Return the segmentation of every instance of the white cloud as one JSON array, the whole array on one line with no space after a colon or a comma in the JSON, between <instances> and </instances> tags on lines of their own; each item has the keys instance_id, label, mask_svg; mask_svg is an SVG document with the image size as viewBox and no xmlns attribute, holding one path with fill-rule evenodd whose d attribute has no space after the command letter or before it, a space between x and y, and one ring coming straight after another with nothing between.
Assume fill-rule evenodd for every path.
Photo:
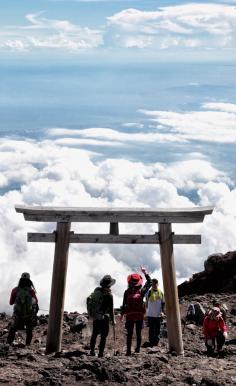
<instances>
[{"instance_id":1,"label":"white cloud","mask_svg":"<svg viewBox=\"0 0 236 386\"><path fill-rule=\"evenodd\" d=\"M234 49L236 44L236 10L233 5L221 4L192 3L180 5L161 7L157 10L148 11L132 8L123 10L107 17L107 23L102 22L101 28L94 26L94 28L84 27L73 23L69 20L58 20L45 17L43 12L35 13L30 13L26 15L27 24L3 26L0 35L0 48L15 51L25 51L35 49L49 49L64 50L75 52L102 47L123 47L129 49L140 49L161 50L186 48L193 49L213 49L224 48L228 50Z\"/></svg>"},{"instance_id":2,"label":"white cloud","mask_svg":"<svg viewBox=\"0 0 236 386\"><path fill-rule=\"evenodd\" d=\"M93 153L70 147L58 145L52 140L38 141L18 141L2 139L0 143L1 165L1 173L7 191L0 196L0 215L1 219L0 242L2 253L0 265L2 280L0 291L0 310L8 310L7 301L11 288L16 285L21 272L29 271L36 286L42 309L48 309L53 258L53 245L41 243L26 243L26 232L31 231L53 231L56 224L26 222L21 214L15 213L14 204L59 206L122 207L189 207L194 206L187 194L190 188L199 195L198 205L217 205L213 215L206 219L203 224L174 226L174 232L185 233L203 233L203 244L199 246L175 246L176 266L180 278L190 276L194 271L202 269L204 259L213 252L225 252L235 247L233 231L236 225L236 201L236 189L231 190L222 172L213 167L209 161L202 159L190 159L170 164L161 163L147 164L120 159L113 160L108 158L101 161L95 160ZM126 286L126 276L140 265L146 265L151 272L157 273L160 268L159 246L111 245L88 245L72 245L70 249L66 302L66 309L82 311L85 306L85 297L99 281L103 274L109 273L117 278L117 284L114 288L116 306L120 305L122 294ZM152 233L158 230L156 224L120 224L120 233ZM85 224L72 224L72 230L79 232L108 232L109 224ZM11 184L16 177L19 184L19 191L14 190ZM14 164L15 170L8 167Z\"/></svg>"},{"instance_id":3,"label":"white cloud","mask_svg":"<svg viewBox=\"0 0 236 386\"><path fill-rule=\"evenodd\" d=\"M206 103L202 105L205 111L171 112L172 111L156 111L140 110L154 122L157 124L157 129L161 126L173 135L175 134L177 139L204 141L224 143L236 143L236 115L235 111L236 105L224 103Z\"/></svg>"},{"instance_id":4,"label":"white cloud","mask_svg":"<svg viewBox=\"0 0 236 386\"><path fill-rule=\"evenodd\" d=\"M139 110L147 119L146 126L153 130L146 132L135 132L129 133L108 128L90 128L77 130L73 130L64 128L56 128L48 129L48 135L54 137L64 137L56 140L57 144L66 144L70 145L83 144L111 146L131 146L136 144L161 143L181 143L193 141L197 141L215 143L236 143L236 105L228 103L213 103L204 103L201 111L192 111L184 112ZM130 127L130 124L124 124L123 127ZM133 123L131 127L135 127L137 125ZM145 128L145 123L140 126Z\"/></svg>"},{"instance_id":5,"label":"white cloud","mask_svg":"<svg viewBox=\"0 0 236 386\"><path fill-rule=\"evenodd\" d=\"M146 133L145 132L141 133L126 133L119 131L107 128L89 128L87 129L76 130L58 129L49 129L48 132L49 135L54 136L68 135L72 137L79 136L79 137L99 139L102 140L110 140L115 145L114 141L117 141L116 145L119 143L123 145L123 143L133 143L137 142L142 143L152 143L156 141L161 142L175 142L179 140L174 135L170 134L167 135L154 132Z\"/></svg>"},{"instance_id":6,"label":"white cloud","mask_svg":"<svg viewBox=\"0 0 236 386\"><path fill-rule=\"evenodd\" d=\"M223 111L224 112L236 114L236 104L228 103L224 103L216 102L218 103L209 102L204 104L204 108L207 109L219 111Z\"/></svg>"},{"instance_id":7,"label":"white cloud","mask_svg":"<svg viewBox=\"0 0 236 386\"><path fill-rule=\"evenodd\" d=\"M125 123L121 126L125 127L132 128L140 128L138 129L144 128L144 124L140 123L132 122L126 122L128 123Z\"/></svg>"},{"instance_id":8,"label":"white cloud","mask_svg":"<svg viewBox=\"0 0 236 386\"><path fill-rule=\"evenodd\" d=\"M139 35L138 40L142 43L142 47L151 45L156 48L185 47L202 47L206 48L211 47L235 47L235 39L236 11L235 6L219 4L190 3L181 5L162 7L155 11L143 11L132 8L123 10L107 18L109 27L115 27L117 40L119 44L128 48L130 39L135 39L135 34Z\"/></svg>"},{"instance_id":9,"label":"white cloud","mask_svg":"<svg viewBox=\"0 0 236 386\"><path fill-rule=\"evenodd\" d=\"M9 26L3 28L0 37L0 47L13 50L30 50L36 48L41 48L64 49L70 51L79 51L79 50L95 48L103 44L103 33L99 30L73 24L66 20L55 20L42 17L42 13L30 14L26 15L26 19L30 24L22 26Z\"/></svg>"}]
</instances>

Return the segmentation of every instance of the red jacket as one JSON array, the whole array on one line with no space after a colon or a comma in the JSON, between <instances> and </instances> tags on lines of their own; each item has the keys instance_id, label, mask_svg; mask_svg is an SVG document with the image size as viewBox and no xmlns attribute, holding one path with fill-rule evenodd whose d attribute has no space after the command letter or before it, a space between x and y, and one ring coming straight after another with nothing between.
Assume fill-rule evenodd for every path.
<instances>
[{"instance_id":1,"label":"red jacket","mask_svg":"<svg viewBox=\"0 0 236 386\"><path fill-rule=\"evenodd\" d=\"M17 291L18 287L16 287L12 289L10 297L9 304L12 305L15 303ZM32 299L33 297L38 305L38 300L34 289L32 288L30 288L30 293L31 291Z\"/></svg>"},{"instance_id":2,"label":"red jacket","mask_svg":"<svg viewBox=\"0 0 236 386\"><path fill-rule=\"evenodd\" d=\"M203 332L206 339L214 339L217 335L218 331L226 332L227 331L227 327L222 317L220 316L217 320L213 319L212 319L208 316L207 315L204 319L203 324Z\"/></svg>"},{"instance_id":3,"label":"red jacket","mask_svg":"<svg viewBox=\"0 0 236 386\"><path fill-rule=\"evenodd\" d=\"M126 320L129 321L136 321L143 320L146 311L144 306L143 299L148 290L151 286L151 280L150 276L147 274L145 275L146 281L145 286L141 287L136 287L128 288L124 293L123 300L123 304L121 310L121 315L125 314L126 316Z\"/></svg>"}]
</instances>

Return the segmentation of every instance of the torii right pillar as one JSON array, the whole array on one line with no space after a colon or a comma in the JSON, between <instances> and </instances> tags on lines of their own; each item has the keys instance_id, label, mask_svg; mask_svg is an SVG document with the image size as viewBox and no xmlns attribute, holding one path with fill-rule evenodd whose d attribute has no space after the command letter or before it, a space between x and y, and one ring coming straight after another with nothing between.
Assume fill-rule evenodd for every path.
<instances>
[{"instance_id":1,"label":"torii right pillar","mask_svg":"<svg viewBox=\"0 0 236 386\"><path fill-rule=\"evenodd\" d=\"M179 302L177 289L176 276L174 257L173 250L172 230L171 223L159 223L159 237L161 257L161 261L163 282L165 297L165 305L167 317L167 323L168 337L169 349L171 352L175 351L177 355L184 355L182 336L181 321L179 307Z\"/></svg>"}]
</instances>

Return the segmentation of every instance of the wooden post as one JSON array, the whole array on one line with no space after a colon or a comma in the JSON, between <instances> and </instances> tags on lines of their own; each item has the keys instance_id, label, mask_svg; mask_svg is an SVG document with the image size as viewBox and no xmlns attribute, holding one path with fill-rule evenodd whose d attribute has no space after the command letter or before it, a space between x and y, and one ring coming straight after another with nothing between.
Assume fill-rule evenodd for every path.
<instances>
[{"instance_id":1,"label":"wooden post","mask_svg":"<svg viewBox=\"0 0 236 386\"><path fill-rule=\"evenodd\" d=\"M113 235L119 235L119 223L110 223L110 234Z\"/></svg>"},{"instance_id":2,"label":"wooden post","mask_svg":"<svg viewBox=\"0 0 236 386\"><path fill-rule=\"evenodd\" d=\"M65 294L66 280L68 257L69 244L70 228L70 222L57 222L56 241L54 259L51 292L48 327L46 347L46 353L58 352L61 350L62 328L64 308L64 298Z\"/></svg>"},{"instance_id":3,"label":"wooden post","mask_svg":"<svg viewBox=\"0 0 236 386\"><path fill-rule=\"evenodd\" d=\"M160 243L161 259L163 282L164 288L167 319L168 338L169 346L170 351L175 351L179 355L184 355L182 336L181 321L180 317L179 304L177 289L174 258L173 249L172 232L171 223L160 223L159 226L159 233Z\"/></svg>"}]
</instances>

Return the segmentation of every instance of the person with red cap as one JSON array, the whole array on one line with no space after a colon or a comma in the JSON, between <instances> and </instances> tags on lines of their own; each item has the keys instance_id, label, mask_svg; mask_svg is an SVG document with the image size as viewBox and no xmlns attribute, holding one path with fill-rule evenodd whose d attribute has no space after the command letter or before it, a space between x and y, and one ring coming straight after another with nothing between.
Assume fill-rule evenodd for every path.
<instances>
[{"instance_id":1,"label":"person with red cap","mask_svg":"<svg viewBox=\"0 0 236 386\"><path fill-rule=\"evenodd\" d=\"M145 268L141 267L141 272L145 275L146 283L142 287L143 279L141 275L137 273L132 273L127 277L128 285L128 289L124 293L123 300L123 304L121 308L121 319L125 314L126 320L125 326L127 331L127 348L126 355L129 356L131 355L131 350L134 325L136 329L136 335L137 343L135 351L136 353L140 353L141 341L142 340L141 335L144 321L145 309L143 299L145 295L151 286L151 279Z\"/></svg>"}]
</instances>

